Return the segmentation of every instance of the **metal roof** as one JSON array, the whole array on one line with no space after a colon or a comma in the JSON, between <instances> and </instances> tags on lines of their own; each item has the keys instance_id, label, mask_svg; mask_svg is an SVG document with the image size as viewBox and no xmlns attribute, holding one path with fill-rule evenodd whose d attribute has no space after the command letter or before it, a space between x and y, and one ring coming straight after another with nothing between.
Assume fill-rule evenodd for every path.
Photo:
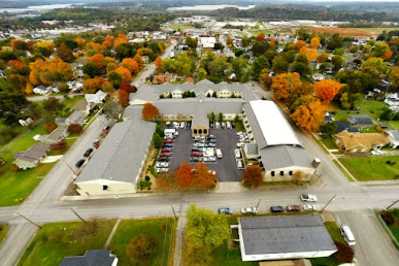
<instances>
[{"instance_id":1,"label":"metal roof","mask_svg":"<svg viewBox=\"0 0 399 266\"><path fill-rule=\"evenodd\" d=\"M114 260L118 259L117 258L107 250L89 250L91 251L86 251L84 255L82 256L77 256L65 257L61 263L60 266L110 266L114 265Z\"/></svg>"},{"instance_id":2,"label":"metal roof","mask_svg":"<svg viewBox=\"0 0 399 266\"><path fill-rule=\"evenodd\" d=\"M266 170L277 169L287 167L296 166L309 167L313 167L312 162L313 160L303 147L283 145L274 146L266 147L260 150L261 159L262 163Z\"/></svg>"},{"instance_id":3,"label":"metal roof","mask_svg":"<svg viewBox=\"0 0 399 266\"><path fill-rule=\"evenodd\" d=\"M249 103L252 109L252 113L251 118L252 121L251 126L256 123L254 130L261 130L261 136L258 131L258 133L254 133L256 138L262 149L266 146L281 145L295 145L302 146L294 132L291 126L281 111L273 101L261 100L256 100Z\"/></svg>"},{"instance_id":4,"label":"metal roof","mask_svg":"<svg viewBox=\"0 0 399 266\"><path fill-rule=\"evenodd\" d=\"M314 215L304 215L298 216L271 216L249 217L241 217L239 221L240 224L243 247L246 255L258 255L283 253L322 251L335 251L336 247L334 243L326 229L320 216Z\"/></svg>"},{"instance_id":5,"label":"metal roof","mask_svg":"<svg viewBox=\"0 0 399 266\"><path fill-rule=\"evenodd\" d=\"M141 117L141 106L134 106L129 108L130 112L129 119L125 121L115 124L108 135L83 170L81 174L77 177L76 182L88 181L100 179L107 179L116 181L120 181L132 183L136 183L136 178L140 171L142 162L146 155L155 127L155 123L143 121Z\"/></svg>"}]
</instances>

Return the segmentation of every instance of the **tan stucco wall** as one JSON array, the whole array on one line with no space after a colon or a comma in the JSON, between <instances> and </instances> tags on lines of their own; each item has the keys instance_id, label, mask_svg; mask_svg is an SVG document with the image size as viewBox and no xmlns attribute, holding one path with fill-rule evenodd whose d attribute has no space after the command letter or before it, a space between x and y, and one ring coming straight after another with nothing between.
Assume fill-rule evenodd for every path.
<instances>
[{"instance_id":1,"label":"tan stucco wall","mask_svg":"<svg viewBox=\"0 0 399 266\"><path fill-rule=\"evenodd\" d=\"M126 182L119 182L103 179L90 181L82 182L76 182L77 188L78 193L83 196L87 196L108 195L116 195L121 194L136 193L136 188L135 184ZM105 191L103 190L103 185L107 185L109 188Z\"/></svg>"},{"instance_id":2,"label":"tan stucco wall","mask_svg":"<svg viewBox=\"0 0 399 266\"><path fill-rule=\"evenodd\" d=\"M291 167L276 169L269 170L265 171L264 176L264 181L267 182L275 182L288 181L292 181L295 177L294 173L299 171L303 173L306 180L310 180L310 179L314 174L316 169L312 168L301 167L295 166L291 166ZM280 171L281 171L285 172L283 176L280 175ZM275 174L273 177L271 174L272 170L273 172L274 170ZM289 175L289 171L292 171L292 175Z\"/></svg>"}]
</instances>

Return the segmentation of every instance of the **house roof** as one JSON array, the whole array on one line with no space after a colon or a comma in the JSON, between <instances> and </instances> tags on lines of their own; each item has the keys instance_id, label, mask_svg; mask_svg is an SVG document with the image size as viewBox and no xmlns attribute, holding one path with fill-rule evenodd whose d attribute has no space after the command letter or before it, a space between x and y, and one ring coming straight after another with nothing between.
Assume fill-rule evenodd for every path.
<instances>
[{"instance_id":1,"label":"house roof","mask_svg":"<svg viewBox=\"0 0 399 266\"><path fill-rule=\"evenodd\" d=\"M277 169L288 167L292 166L305 167L311 168L313 159L306 151L303 147L296 146L280 145L272 146L266 147L260 150L261 160L263 165L266 170Z\"/></svg>"},{"instance_id":2,"label":"house roof","mask_svg":"<svg viewBox=\"0 0 399 266\"><path fill-rule=\"evenodd\" d=\"M399 141L399 130L386 130L386 133L390 136L392 140L397 141Z\"/></svg>"},{"instance_id":3,"label":"house roof","mask_svg":"<svg viewBox=\"0 0 399 266\"><path fill-rule=\"evenodd\" d=\"M353 115L349 117L348 116L348 121L353 125L373 125L373 121L372 118L366 115Z\"/></svg>"},{"instance_id":4,"label":"house roof","mask_svg":"<svg viewBox=\"0 0 399 266\"><path fill-rule=\"evenodd\" d=\"M303 252L320 251L335 251L336 247L334 243L326 229L320 216L316 215L302 215L298 216L270 216L248 217L241 217L239 221L239 226L241 230L240 238L243 245L242 249L246 255L260 255Z\"/></svg>"},{"instance_id":5,"label":"house roof","mask_svg":"<svg viewBox=\"0 0 399 266\"><path fill-rule=\"evenodd\" d=\"M100 90L93 94L85 94L85 98L88 103L93 103L97 104L101 103L106 97L107 95L108 94Z\"/></svg>"},{"instance_id":6,"label":"house roof","mask_svg":"<svg viewBox=\"0 0 399 266\"><path fill-rule=\"evenodd\" d=\"M385 145L389 143L388 137L385 134L381 133L353 133L345 132L346 131L336 134L336 139L338 140L340 144L344 146L345 150L362 149L370 150L376 145Z\"/></svg>"},{"instance_id":7,"label":"house roof","mask_svg":"<svg viewBox=\"0 0 399 266\"><path fill-rule=\"evenodd\" d=\"M44 143L37 143L33 145L27 150L22 152L20 152L16 153L15 158L17 159L34 162L39 160L48 154L47 153L47 152L49 148L49 145Z\"/></svg>"},{"instance_id":8,"label":"house roof","mask_svg":"<svg viewBox=\"0 0 399 266\"><path fill-rule=\"evenodd\" d=\"M153 134L155 127L155 123L143 121L141 117L141 106L133 106L128 108L130 112L127 120L116 124L112 128L110 132L103 142L100 147L85 167L80 175L77 177L76 182L91 181L91 180L104 179L131 183L135 183L140 170Z\"/></svg>"},{"instance_id":9,"label":"house roof","mask_svg":"<svg viewBox=\"0 0 399 266\"><path fill-rule=\"evenodd\" d=\"M295 145L302 146L289 123L281 111L273 101L259 100L248 102L250 103L245 108L247 116L254 134L256 140L261 149L267 146L282 145Z\"/></svg>"},{"instance_id":10,"label":"house roof","mask_svg":"<svg viewBox=\"0 0 399 266\"><path fill-rule=\"evenodd\" d=\"M335 122L336 126L336 132L338 133L344 131L353 132L357 132L360 130L352 126L349 122L345 121L337 121Z\"/></svg>"},{"instance_id":11,"label":"house roof","mask_svg":"<svg viewBox=\"0 0 399 266\"><path fill-rule=\"evenodd\" d=\"M107 250L89 250L91 251L86 251L84 255L82 256L77 256L65 257L61 263L60 266L112 266L115 259L116 260L117 258Z\"/></svg>"}]
</instances>

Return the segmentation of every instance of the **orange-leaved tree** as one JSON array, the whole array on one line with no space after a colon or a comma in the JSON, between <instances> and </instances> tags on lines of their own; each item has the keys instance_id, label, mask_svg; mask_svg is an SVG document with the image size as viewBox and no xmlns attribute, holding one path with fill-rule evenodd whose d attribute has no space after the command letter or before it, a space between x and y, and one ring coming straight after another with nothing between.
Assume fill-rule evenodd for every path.
<instances>
[{"instance_id":1,"label":"orange-leaved tree","mask_svg":"<svg viewBox=\"0 0 399 266\"><path fill-rule=\"evenodd\" d=\"M311 40L310 43L310 47L315 49L319 48L320 44L320 38L318 36L314 36Z\"/></svg>"},{"instance_id":2,"label":"orange-leaved tree","mask_svg":"<svg viewBox=\"0 0 399 266\"><path fill-rule=\"evenodd\" d=\"M309 62L312 61L316 60L318 55L317 49L305 47L302 47L300 50L300 54L305 55L303 56L307 56L306 57Z\"/></svg>"},{"instance_id":3,"label":"orange-leaved tree","mask_svg":"<svg viewBox=\"0 0 399 266\"><path fill-rule=\"evenodd\" d=\"M119 33L117 37L114 40L114 48L116 48L123 44L127 44L128 43L128 39L126 35L123 33Z\"/></svg>"},{"instance_id":4,"label":"orange-leaved tree","mask_svg":"<svg viewBox=\"0 0 399 266\"><path fill-rule=\"evenodd\" d=\"M257 187L262 184L263 180L262 170L260 166L258 165L251 165L247 166L242 176L242 180L243 184L247 187Z\"/></svg>"},{"instance_id":5,"label":"orange-leaved tree","mask_svg":"<svg viewBox=\"0 0 399 266\"><path fill-rule=\"evenodd\" d=\"M314 90L316 94L316 96L320 98L323 102L327 103L331 102L343 86L341 83L335 80L322 80L315 83L314 84Z\"/></svg>"},{"instance_id":6,"label":"orange-leaved tree","mask_svg":"<svg viewBox=\"0 0 399 266\"><path fill-rule=\"evenodd\" d=\"M298 107L291 115L292 120L296 123L297 126L309 132L316 132L319 128L321 124L324 120L326 109L326 107L320 100L316 99L315 100L304 104Z\"/></svg>"},{"instance_id":7,"label":"orange-leaved tree","mask_svg":"<svg viewBox=\"0 0 399 266\"><path fill-rule=\"evenodd\" d=\"M276 76L272 79L272 86L271 86L273 93L273 97L278 100L284 102L288 100L290 96L290 94L295 92L296 91L300 90L303 84L298 73L294 72L290 72L288 73L283 73Z\"/></svg>"},{"instance_id":8,"label":"orange-leaved tree","mask_svg":"<svg viewBox=\"0 0 399 266\"><path fill-rule=\"evenodd\" d=\"M140 67L138 63L137 63L135 59L131 58L124 58L121 63L122 66L126 68L130 71L132 75L134 75L139 72Z\"/></svg>"},{"instance_id":9,"label":"orange-leaved tree","mask_svg":"<svg viewBox=\"0 0 399 266\"><path fill-rule=\"evenodd\" d=\"M177 186L182 189L186 189L190 187L193 181L193 169L191 165L190 165L186 162L182 162L180 166L177 169L175 174L176 182Z\"/></svg>"},{"instance_id":10,"label":"orange-leaved tree","mask_svg":"<svg viewBox=\"0 0 399 266\"><path fill-rule=\"evenodd\" d=\"M118 97L120 105L124 107L128 106L129 102L129 93L125 90L119 89L118 93Z\"/></svg>"},{"instance_id":11,"label":"orange-leaved tree","mask_svg":"<svg viewBox=\"0 0 399 266\"><path fill-rule=\"evenodd\" d=\"M196 188L205 189L210 189L215 187L217 181L216 176L213 172L209 170L208 166L204 163L198 163L194 165L193 176L193 184Z\"/></svg>"},{"instance_id":12,"label":"orange-leaved tree","mask_svg":"<svg viewBox=\"0 0 399 266\"><path fill-rule=\"evenodd\" d=\"M158 108L151 103L145 103L142 110L142 118L147 121L153 121L158 119L160 115Z\"/></svg>"}]
</instances>

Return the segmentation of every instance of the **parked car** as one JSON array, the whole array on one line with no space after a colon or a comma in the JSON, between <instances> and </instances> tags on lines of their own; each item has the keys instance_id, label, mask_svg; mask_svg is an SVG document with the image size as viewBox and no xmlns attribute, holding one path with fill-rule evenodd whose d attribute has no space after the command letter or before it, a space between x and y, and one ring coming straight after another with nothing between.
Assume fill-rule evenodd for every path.
<instances>
[{"instance_id":1,"label":"parked car","mask_svg":"<svg viewBox=\"0 0 399 266\"><path fill-rule=\"evenodd\" d=\"M270 209L271 212L274 213L279 213L284 212L284 207L280 206L271 206Z\"/></svg>"},{"instance_id":2,"label":"parked car","mask_svg":"<svg viewBox=\"0 0 399 266\"><path fill-rule=\"evenodd\" d=\"M232 127L232 125L230 121L227 121L226 123L226 127L227 129L231 129Z\"/></svg>"},{"instance_id":3,"label":"parked car","mask_svg":"<svg viewBox=\"0 0 399 266\"><path fill-rule=\"evenodd\" d=\"M192 157L201 157L203 155L202 152L199 152L193 151L191 154Z\"/></svg>"},{"instance_id":4,"label":"parked car","mask_svg":"<svg viewBox=\"0 0 399 266\"><path fill-rule=\"evenodd\" d=\"M182 128L182 129L186 127L186 126L185 122L181 122L180 124L180 128Z\"/></svg>"},{"instance_id":5,"label":"parked car","mask_svg":"<svg viewBox=\"0 0 399 266\"><path fill-rule=\"evenodd\" d=\"M168 168L169 164L170 163L166 162L157 161L155 165L155 167L160 168Z\"/></svg>"},{"instance_id":6,"label":"parked car","mask_svg":"<svg viewBox=\"0 0 399 266\"><path fill-rule=\"evenodd\" d=\"M215 128L218 129L220 128L220 123L218 122L215 123Z\"/></svg>"},{"instance_id":7,"label":"parked car","mask_svg":"<svg viewBox=\"0 0 399 266\"><path fill-rule=\"evenodd\" d=\"M356 241L354 235L351 230L349 226L345 224L343 224L342 226L341 224L340 230L341 234L345 240L348 244L348 245L352 246L356 245Z\"/></svg>"},{"instance_id":8,"label":"parked car","mask_svg":"<svg viewBox=\"0 0 399 266\"><path fill-rule=\"evenodd\" d=\"M208 157L204 157L203 160L205 162L215 162L216 161L216 157L212 156L206 156Z\"/></svg>"},{"instance_id":9,"label":"parked car","mask_svg":"<svg viewBox=\"0 0 399 266\"><path fill-rule=\"evenodd\" d=\"M164 145L163 143L163 148L171 148L169 149L173 148L173 144L171 143L165 143Z\"/></svg>"},{"instance_id":10,"label":"parked car","mask_svg":"<svg viewBox=\"0 0 399 266\"><path fill-rule=\"evenodd\" d=\"M191 157L190 161L193 162L202 162L203 161L202 157Z\"/></svg>"},{"instance_id":11,"label":"parked car","mask_svg":"<svg viewBox=\"0 0 399 266\"><path fill-rule=\"evenodd\" d=\"M221 123L221 128L224 128L222 129L226 128L226 123L224 122Z\"/></svg>"},{"instance_id":12,"label":"parked car","mask_svg":"<svg viewBox=\"0 0 399 266\"><path fill-rule=\"evenodd\" d=\"M288 213L289 212L300 212L302 209L303 208L299 205L288 205L286 209Z\"/></svg>"},{"instance_id":13,"label":"parked car","mask_svg":"<svg viewBox=\"0 0 399 266\"><path fill-rule=\"evenodd\" d=\"M304 204L303 206L303 210L306 211L316 211L317 209L316 205L310 204Z\"/></svg>"},{"instance_id":14,"label":"parked car","mask_svg":"<svg viewBox=\"0 0 399 266\"><path fill-rule=\"evenodd\" d=\"M164 147L164 149L163 147L161 151L162 153L165 152L170 152L173 150L170 148Z\"/></svg>"},{"instance_id":15,"label":"parked car","mask_svg":"<svg viewBox=\"0 0 399 266\"><path fill-rule=\"evenodd\" d=\"M222 149L216 149L216 155L218 159L222 159L223 158L223 154L221 150Z\"/></svg>"},{"instance_id":16,"label":"parked car","mask_svg":"<svg viewBox=\"0 0 399 266\"><path fill-rule=\"evenodd\" d=\"M75 165L78 169L79 168L83 166L83 164L87 161L85 159L81 159L79 160L75 163Z\"/></svg>"},{"instance_id":17,"label":"parked car","mask_svg":"<svg viewBox=\"0 0 399 266\"><path fill-rule=\"evenodd\" d=\"M166 138L164 141L164 143L169 143L170 144L174 143L174 140L171 138Z\"/></svg>"},{"instance_id":18,"label":"parked car","mask_svg":"<svg viewBox=\"0 0 399 266\"><path fill-rule=\"evenodd\" d=\"M304 202L317 202L318 200L316 195L311 194L307 193L304 193L300 195L300 200Z\"/></svg>"},{"instance_id":19,"label":"parked car","mask_svg":"<svg viewBox=\"0 0 399 266\"><path fill-rule=\"evenodd\" d=\"M157 173L163 172L167 172L170 170L167 168L155 168L155 169Z\"/></svg>"},{"instance_id":20,"label":"parked car","mask_svg":"<svg viewBox=\"0 0 399 266\"><path fill-rule=\"evenodd\" d=\"M230 215L232 214L232 210L231 209L227 207L222 207L224 208L218 208L218 213L221 214Z\"/></svg>"},{"instance_id":21,"label":"parked car","mask_svg":"<svg viewBox=\"0 0 399 266\"><path fill-rule=\"evenodd\" d=\"M160 156L163 157L169 157L173 154L171 152L163 151L165 152L161 152Z\"/></svg>"},{"instance_id":22,"label":"parked car","mask_svg":"<svg viewBox=\"0 0 399 266\"><path fill-rule=\"evenodd\" d=\"M211 142L206 145L209 147L216 147L216 144Z\"/></svg>"},{"instance_id":23,"label":"parked car","mask_svg":"<svg viewBox=\"0 0 399 266\"><path fill-rule=\"evenodd\" d=\"M158 159L158 161L163 162L169 162L170 160L170 158L166 156L160 156Z\"/></svg>"},{"instance_id":24,"label":"parked car","mask_svg":"<svg viewBox=\"0 0 399 266\"><path fill-rule=\"evenodd\" d=\"M93 152L93 148L90 148L86 150L83 156L85 157L89 157L92 153Z\"/></svg>"},{"instance_id":25,"label":"parked car","mask_svg":"<svg viewBox=\"0 0 399 266\"><path fill-rule=\"evenodd\" d=\"M241 160L236 160L236 164L238 169L243 169L244 167L243 161Z\"/></svg>"},{"instance_id":26,"label":"parked car","mask_svg":"<svg viewBox=\"0 0 399 266\"><path fill-rule=\"evenodd\" d=\"M241 214L250 214L255 215L257 212L257 208L253 206L251 207L249 207L241 208Z\"/></svg>"},{"instance_id":27,"label":"parked car","mask_svg":"<svg viewBox=\"0 0 399 266\"><path fill-rule=\"evenodd\" d=\"M241 153L239 149L235 149L234 152L236 160L237 159L241 158Z\"/></svg>"}]
</instances>

